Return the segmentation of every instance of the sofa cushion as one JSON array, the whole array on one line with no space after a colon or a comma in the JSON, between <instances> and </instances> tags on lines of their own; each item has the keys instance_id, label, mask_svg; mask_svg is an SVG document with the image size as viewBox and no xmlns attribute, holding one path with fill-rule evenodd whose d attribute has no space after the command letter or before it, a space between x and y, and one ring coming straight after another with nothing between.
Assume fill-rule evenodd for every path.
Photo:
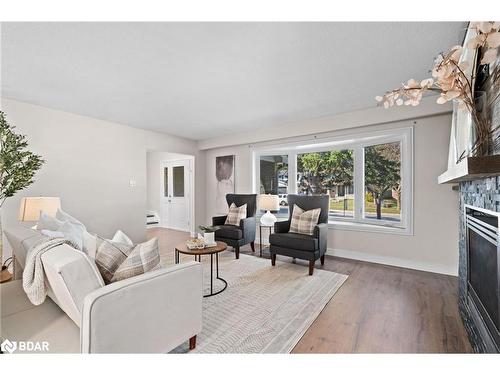
<instances>
[{"instance_id":1,"label":"sofa cushion","mask_svg":"<svg viewBox=\"0 0 500 375\"><path fill-rule=\"evenodd\" d=\"M314 236L288 232L290 233L272 233L269 238L270 244L285 248L289 248L294 249L308 251L314 251L318 249L318 240Z\"/></svg>"},{"instance_id":2,"label":"sofa cushion","mask_svg":"<svg viewBox=\"0 0 500 375\"><path fill-rule=\"evenodd\" d=\"M49 353L80 353L80 330L68 316L52 301L48 299L42 304L38 306L32 305L22 287L22 280L15 280L7 283L0 284L0 299L2 303L1 316L2 338L7 338L12 341L22 341L41 342L45 341L49 343Z\"/></svg>"},{"instance_id":3,"label":"sofa cushion","mask_svg":"<svg viewBox=\"0 0 500 375\"><path fill-rule=\"evenodd\" d=\"M234 239L238 240L243 238L243 234L242 230L238 227L233 225L222 225L219 230L216 231L216 237L219 238L223 238Z\"/></svg>"}]
</instances>

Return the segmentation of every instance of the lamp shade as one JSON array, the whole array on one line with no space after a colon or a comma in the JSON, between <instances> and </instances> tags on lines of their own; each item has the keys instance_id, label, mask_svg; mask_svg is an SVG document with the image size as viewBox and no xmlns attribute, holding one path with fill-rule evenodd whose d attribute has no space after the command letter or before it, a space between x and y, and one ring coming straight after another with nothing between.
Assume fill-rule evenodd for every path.
<instances>
[{"instance_id":1,"label":"lamp shade","mask_svg":"<svg viewBox=\"0 0 500 375\"><path fill-rule=\"evenodd\" d=\"M40 212L43 211L51 216L55 216L58 208L60 208L60 198L56 197L22 197L19 213L19 221L38 221L40 216Z\"/></svg>"},{"instance_id":2,"label":"lamp shade","mask_svg":"<svg viewBox=\"0 0 500 375\"><path fill-rule=\"evenodd\" d=\"M279 202L279 198L277 195L265 194L261 194L259 197L259 207L261 210L270 211L277 211L280 209Z\"/></svg>"}]
</instances>

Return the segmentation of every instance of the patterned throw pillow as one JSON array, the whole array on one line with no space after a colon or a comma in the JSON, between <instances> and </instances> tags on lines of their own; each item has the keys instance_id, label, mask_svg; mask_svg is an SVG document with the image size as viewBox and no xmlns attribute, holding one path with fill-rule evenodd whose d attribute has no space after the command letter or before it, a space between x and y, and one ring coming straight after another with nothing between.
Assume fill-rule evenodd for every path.
<instances>
[{"instance_id":1,"label":"patterned throw pillow","mask_svg":"<svg viewBox=\"0 0 500 375\"><path fill-rule=\"evenodd\" d=\"M136 245L125 261L119 266L111 280L113 282L136 276L160 268L160 256L158 248L158 241L156 237L146 242Z\"/></svg>"},{"instance_id":2,"label":"patterned throw pillow","mask_svg":"<svg viewBox=\"0 0 500 375\"><path fill-rule=\"evenodd\" d=\"M126 244L105 239L100 239L101 241L97 250L95 262L106 284L142 274L149 271L160 268L160 258L157 239L154 238L144 243L135 245Z\"/></svg>"},{"instance_id":3,"label":"patterned throw pillow","mask_svg":"<svg viewBox=\"0 0 500 375\"><path fill-rule=\"evenodd\" d=\"M244 204L238 208L233 202L229 208L229 212L226 219L225 224L228 225L234 225L239 226L241 220L246 218L247 210L247 204Z\"/></svg>"},{"instance_id":4,"label":"patterned throw pillow","mask_svg":"<svg viewBox=\"0 0 500 375\"><path fill-rule=\"evenodd\" d=\"M305 211L295 204L293 208L291 223L289 232L310 235L314 234L314 228L318 223L319 217L321 212L321 208L312 209L312 210Z\"/></svg>"},{"instance_id":5,"label":"patterned throw pillow","mask_svg":"<svg viewBox=\"0 0 500 375\"><path fill-rule=\"evenodd\" d=\"M134 245L130 245L101 238L98 238L98 244L96 254L95 262L106 284L110 283L116 271L123 262L127 259L128 255L132 252Z\"/></svg>"}]
</instances>

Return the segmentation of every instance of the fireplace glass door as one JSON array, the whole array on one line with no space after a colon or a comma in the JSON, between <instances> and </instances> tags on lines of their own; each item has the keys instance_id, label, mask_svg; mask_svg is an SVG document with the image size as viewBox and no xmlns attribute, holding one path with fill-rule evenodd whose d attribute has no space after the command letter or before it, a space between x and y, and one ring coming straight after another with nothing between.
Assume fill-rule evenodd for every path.
<instances>
[{"instance_id":1,"label":"fireplace glass door","mask_svg":"<svg viewBox=\"0 0 500 375\"><path fill-rule=\"evenodd\" d=\"M498 216L489 214L486 212L467 207L466 212L467 238L468 274L468 292L481 316L488 328L496 342L499 338L498 333L500 329L500 256L498 242Z\"/></svg>"}]
</instances>

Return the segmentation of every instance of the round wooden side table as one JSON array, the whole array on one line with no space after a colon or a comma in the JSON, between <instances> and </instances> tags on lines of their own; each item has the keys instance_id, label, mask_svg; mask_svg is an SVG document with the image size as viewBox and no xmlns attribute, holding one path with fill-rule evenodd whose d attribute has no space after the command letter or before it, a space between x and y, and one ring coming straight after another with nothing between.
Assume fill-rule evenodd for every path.
<instances>
[{"instance_id":1,"label":"round wooden side table","mask_svg":"<svg viewBox=\"0 0 500 375\"><path fill-rule=\"evenodd\" d=\"M223 251L227 250L227 244L223 242L217 241L217 246L209 247L201 249L189 249L185 243L180 244L175 247L175 264L178 264L180 261L180 253L188 255L193 255L196 261L201 262L201 255L210 255L210 293L203 296L203 297L207 297L214 296L224 291L227 287L227 281L219 276L219 259L218 254ZM213 287L214 279L213 275L214 263L214 254L215 258L216 279L224 283L224 287L214 293Z\"/></svg>"}]
</instances>

